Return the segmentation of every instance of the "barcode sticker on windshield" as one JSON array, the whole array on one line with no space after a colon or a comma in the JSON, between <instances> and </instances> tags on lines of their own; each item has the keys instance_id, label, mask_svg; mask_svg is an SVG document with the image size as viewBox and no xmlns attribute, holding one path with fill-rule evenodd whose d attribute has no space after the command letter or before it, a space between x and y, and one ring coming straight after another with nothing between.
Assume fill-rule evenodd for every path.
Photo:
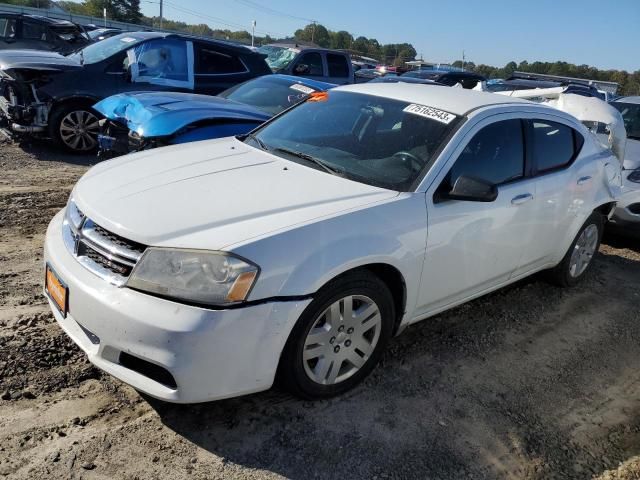
<instances>
[{"instance_id":1,"label":"barcode sticker on windshield","mask_svg":"<svg viewBox=\"0 0 640 480\"><path fill-rule=\"evenodd\" d=\"M445 124L448 124L456 118L456 115L431 107L423 105L417 104L410 104L402 110L405 112L410 113L418 115L438 121Z\"/></svg>"},{"instance_id":2,"label":"barcode sticker on windshield","mask_svg":"<svg viewBox=\"0 0 640 480\"><path fill-rule=\"evenodd\" d=\"M315 91L315 90L306 86L299 84L291 84L290 88L308 95Z\"/></svg>"}]
</instances>

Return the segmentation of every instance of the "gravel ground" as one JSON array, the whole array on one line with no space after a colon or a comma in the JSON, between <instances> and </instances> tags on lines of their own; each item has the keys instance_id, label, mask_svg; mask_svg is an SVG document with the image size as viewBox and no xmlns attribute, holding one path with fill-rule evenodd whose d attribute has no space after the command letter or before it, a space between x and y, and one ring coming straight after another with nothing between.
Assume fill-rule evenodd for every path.
<instances>
[{"instance_id":1,"label":"gravel ground","mask_svg":"<svg viewBox=\"0 0 640 480\"><path fill-rule=\"evenodd\" d=\"M43 235L49 219L65 204L70 188L94 159L63 155L47 146L2 144L0 148L0 447L0 476L11 478L170 479L365 478L371 479L556 478L640 479L640 241L608 237L589 276L577 288L561 290L535 277L412 327L391 343L382 363L361 387L340 398L317 402L303 402L276 390L247 397L191 406L176 406L145 398L131 388L92 367L81 352L55 324L41 292Z\"/></svg>"}]
</instances>

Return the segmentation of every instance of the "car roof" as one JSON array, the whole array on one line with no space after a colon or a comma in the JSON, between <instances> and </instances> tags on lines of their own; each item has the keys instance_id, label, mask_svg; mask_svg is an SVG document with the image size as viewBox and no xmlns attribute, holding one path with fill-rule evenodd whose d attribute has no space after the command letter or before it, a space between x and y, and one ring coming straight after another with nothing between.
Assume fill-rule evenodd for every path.
<instances>
[{"instance_id":1,"label":"car roof","mask_svg":"<svg viewBox=\"0 0 640 480\"><path fill-rule=\"evenodd\" d=\"M529 101L497 94L444 86L434 85L427 88L420 84L415 84L401 82L397 83L366 83L337 87L334 91L341 91L366 94L388 98L410 103L415 103L440 109L458 115L465 115L472 110L490 105L509 104L515 104L536 105Z\"/></svg>"},{"instance_id":2,"label":"car roof","mask_svg":"<svg viewBox=\"0 0 640 480\"><path fill-rule=\"evenodd\" d=\"M625 97L619 97L614 99L613 101L615 102L619 102L633 104L640 104L640 96L627 96Z\"/></svg>"},{"instance_id":3,"label":"car roof","mask_svg":"<svg viewBox=\"0 0 640 480\"><path fill-rule=\"evenodd\" d=\"M143 41L156 38L173 38L189 40L212 44L224 47L228 49L236 50L236 53L259 55L246 46L242 44L212 38L186 34L179 34L170 32L148 31L136 31L134 32L124 32L120 35L126 36L127 35L136 37Z\"/></svg>"},{"instance_id":4,"label":"car roof","mask_svg":"<svg viewBox=\"0 0 640 480\"><path fill-rule=\"evenodd\" d=\"M51 18L38 15L35 15L16 13L0 12L0 17L5 17L22 18L37 21L48 24L52 25L67 26L75 26L74 23L67 20Z\"/></svg>"}]
</instances>

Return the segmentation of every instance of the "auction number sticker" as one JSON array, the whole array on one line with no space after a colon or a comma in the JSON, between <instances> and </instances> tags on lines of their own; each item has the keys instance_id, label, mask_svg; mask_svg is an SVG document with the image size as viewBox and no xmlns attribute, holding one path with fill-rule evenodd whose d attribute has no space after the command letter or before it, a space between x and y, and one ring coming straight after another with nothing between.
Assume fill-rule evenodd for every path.
<instances>
[{"instance_id":1,"label":"auction number sticker","mask_svg":"<svg viewBox=\"0 0 640 480\"><path fill-rule=\"evenodd\" d=\"M410 113L435 120L445 124L448 124L456 118L456 115L431 107L423 105L417 104L410 104L402 110L405 112Z\"/></svg>"},{"instance_id":2,"label":"auction number sticker","mask_svg":"<svg viewBox=\"0 0 640 480\"><path fill-rule=\"evenodd\" d=\"M306 86L299 84L291 84L290 88L308 95L315 91L315 90Z\"/></svg>"}]
</instances>

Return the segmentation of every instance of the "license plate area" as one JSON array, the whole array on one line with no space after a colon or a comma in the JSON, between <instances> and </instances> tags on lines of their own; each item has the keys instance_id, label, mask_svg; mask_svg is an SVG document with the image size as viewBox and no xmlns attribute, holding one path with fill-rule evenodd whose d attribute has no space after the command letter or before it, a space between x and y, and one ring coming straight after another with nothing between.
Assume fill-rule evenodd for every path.
<instances>
[{"instance_id":1,"label":"license plate area","mask_svg":"<svg viewBox=\"0 0 640 480\"><path fill-rule=\"evenodd\" d=\"M59 277L50 265L47 262L46 266L45 277L45 292L63 316L66 318L68 307L68 287Z\"/></svg>"}]
</instances>

